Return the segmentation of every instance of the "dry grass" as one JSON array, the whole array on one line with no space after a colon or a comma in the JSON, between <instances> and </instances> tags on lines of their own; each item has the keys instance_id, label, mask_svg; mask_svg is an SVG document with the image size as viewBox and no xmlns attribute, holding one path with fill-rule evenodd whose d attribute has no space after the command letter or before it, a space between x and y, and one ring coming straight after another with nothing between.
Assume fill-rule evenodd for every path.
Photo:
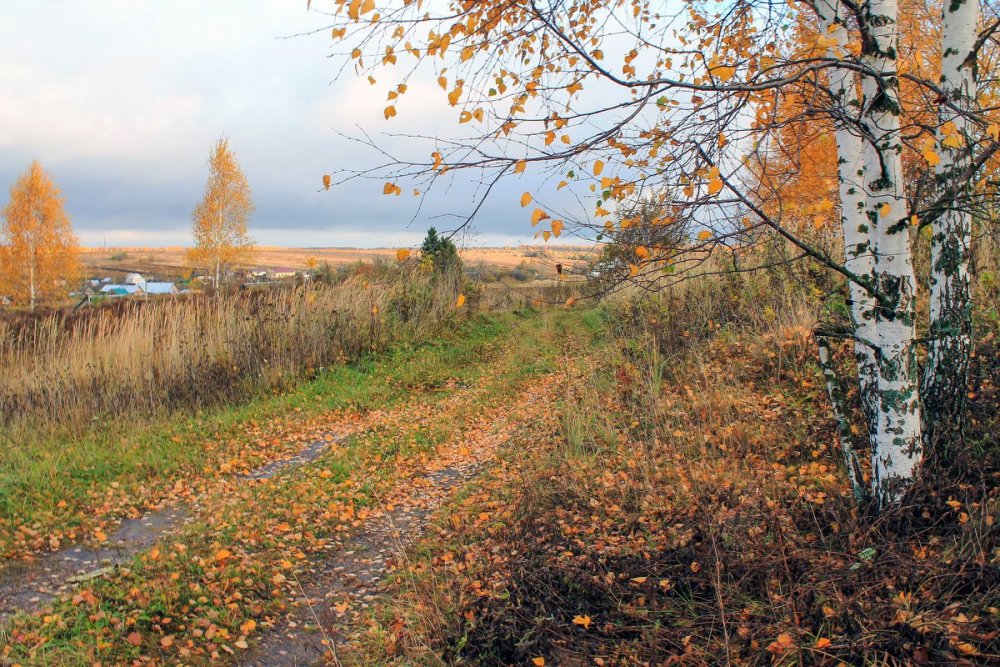
<instances>
[{"instance_id":1,"label":"dry grass","mask_svg":"<svg viewBox=\"0 0 1000 667\"><path fill-rule=\"evenodd\" d=\"M454 303L459 289L459 278L437 279L375 274L355 277L339 285L320 284L202 297L167 299L148 302L121 302L68 318L59 314L0 322L0 418L9 426L74 426L109 417L145 417L178 408L216 405L284 385L325 366L360 357L404 337L425 337L459 315Z\"/></svg>"},{"instance_id":2,"label":"dry grass","mask_svg":"<svg viewBox=\"0 0 1000 667\"><path fill-rule=\"evenodd\" d=\"M608 344L591 353L578 349L567 357L579 370L568 377L558 419L544 419L512 445L510 459L491 473L480 489L458 504L440 532L411 557L416 564L400 576L392 602L373 617L358 664L546 664L564 665L735 664L982 664L1000 659L1000 635L995 630L1000 597L996 566L999 555L996 418L998 368L993 340L986 335L978 367L969 464L915 491L906 505L879 517L855 505L842 473L810 332L816 313L805 290L755 278L734 278L689 285L652 301L623 300L607 308Z\"/></svg>"},{"instance_id":3,"label":"dry grass","mask_svg":"<svg viewBox=\"0 0 1000 667\"><path fill-rule=\"evenodd\" d=\"M556 276L555 263L562 263L568 267L594 251L590 246L556 245L545 246L467 247L460 250L461 259L470 268L484 267L495 270L510 270L521 265L550 279ZM119 275L129 271L152 272L166 276L183 275L188 269L186 255L187 249L182 247L125 247L121 248L85 248L81 258L87 271L96 275ZM255 260L257 266L271 269L285 267L304 271L312 261L319 265L327 262L334 268L359 262L374 263L381 261L395 261L396 248L293 248L262 246L257 249Z\"/></svg>"}]
</instances>

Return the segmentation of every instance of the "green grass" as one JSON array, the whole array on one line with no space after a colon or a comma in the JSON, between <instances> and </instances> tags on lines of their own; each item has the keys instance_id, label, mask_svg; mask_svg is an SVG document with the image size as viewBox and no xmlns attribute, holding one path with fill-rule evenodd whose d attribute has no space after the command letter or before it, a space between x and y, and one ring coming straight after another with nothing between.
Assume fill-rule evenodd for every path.
<instances>
[{"instance_id":1,"label":"green grass","mask_svg":"<svg viewBox=\"0 0 1000 667\"><path fill-rule=\"evenodd\" d=\"M63 537L93 521L95 512L119 512L163 492L177 479L210 474L223 462L240 453L247 425L255 423L266 429L281 426L270 422L305 418L340 408L366 409L390 405L414 389L438 388L451 378L461 384L475 383L494 347L522 317L506 314L499 316L476 315L462 325L429 343L399 345L387 352L358 363L333 367L285 392L218 409L194 413L177 413L140 423L117 421L95 424L82 433L44 433L0 449L0 555L9 555L19 550L13 534L19 525L32 525L38 532Z\"/></svg>"},{"instance_id":2,"label":"green grass","mask_svg":"<svg viewBox=\"0 0 1000 667\"><path fill-rule=\"evenodd\" d=\"M527 317L479 318L443 339L427 345L402 347L376 360L332 370L286 394L213 415L203 415L190 423L237 424L241 418L261 419L276 411L299 408L303 414L349 405L378 409L406 399L416 402L411 411L422 418L359 433L310 464L284 471L267 483L240 485L237 490L220 490L204 498L198 519L165 542L159 560L141 556L112 576L89 583L103 613L95 617L93 609L58 600L49 619L20 620L22 629L39 634L28 644L14 646L14 657L26 664L88 664L96 660L112 662L156 654L163 633L177 633L179 645L191 628L182 619L209 618L234 632L246 619L269 613L276 601L266 592L276 565L296 548L307 550L338 531L337 522L323 514L332 502L359 509L368 506L398 482L393 458L422 457L440 444L460 438L484 410L504 409L531 378L553 371L562 363L562 337L588 329L584 315L562 311ZM237 555L238 567L222 577L205 565L221 547ZM143 635L143 647L133 647L122 642L123 628L134 628ZM294 539L273 529L282 520L298 526ZM467 390L440 410L456 381ZM170 629L160 630L164 618L175 619ZM180 553L176 544L187 545Z\"/></svg>"}]
</instances>

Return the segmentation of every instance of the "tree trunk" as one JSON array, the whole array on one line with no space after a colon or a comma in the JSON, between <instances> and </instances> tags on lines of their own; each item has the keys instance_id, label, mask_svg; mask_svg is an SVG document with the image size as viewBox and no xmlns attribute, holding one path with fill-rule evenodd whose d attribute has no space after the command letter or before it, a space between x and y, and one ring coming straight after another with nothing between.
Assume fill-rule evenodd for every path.
<instances>
[{"instance_id":1,"label":"tree trunk","mask_svg":"<svg viewBox=\"0 0 1000 667\"><path fill-rule=\"evenodd\" d=\"M942 464L954 454L947 445L960 437L963 425L971 347L971 298L968 266L971 236L971 215L967 201L972 179L958 176L971 166L974 127L968 120L968 115L975 110L977 93L975 44L977 39L980 6L978 0L950 0L944 4L942 28L942 64L941 89L947 101L940 105L938 140L940 162L937 167L938 187L954 197L950 206L932 226L931 251L929 346L922 381L921 391L924 407L924 444L930 458Z\"/></svg>"},{"instance_id":2,"label":"tree trunk","mask_svg":"<svg viewBox=\"0 0 1000 667\"><path fill-rule=\"evenodd\" d=\"M912 262L906 201L904 197L896 58L898 51L896 24L899 10L896 0L870 0L865 17L867 38L863 40L862 55L869 72L862 76L862 125L869 134L863 149L869 225L874 255L873 281L879 301L875 310L875 324L878 334L878 349L876 355L878 407L877 429L872 457L872 492L881 507L899 500L918 473L922 457L921 418L915 342L915 280Z\"/></svg>"},{"instance_id":3,"label":"tree trunk","mask_svg":"<svg viewBox=\"0 0 1000 667\"><path fill-rule=\"evenodd\" d=\"M857 76L853 70L846 68L830 69L830 90L834 97L835 135L838 152L838 175L841 224L845 253L845 265L854 275L870 277L874 271L869 222L866 213L866 196L863 154L865 148L856 122L859 105ZM849 283L850 311L855 340L854 349L859 379L859 391L862 408L868 428L869 444L873 452L877 445L878 421L878 370L876 360L878 333L875 323L875 301L867 288L853 281ZM815 6L822 30L834 41L827 49L827 56L833 59L843 58L848 52L849 35L845 24L844 9L840 0L819 0Z\"/></svg>"},{"instance_id":4,"label":"tree trunk","mask_svg":"<svg viewBox=\"0 0 1000 667\"><path fill-rule=\"evenodd\" d=\"M36 293L35 270L35 258L34 247L31 250L31 255L29 265L29 308L31 312L34 312L36 305Z\"/></svg>"},{"instance_id":5,"label":"tree trunk","mask_svg":"<svg viewBox=\"0 0 1000 667\"><path fill-rule=\"evenodd\" d=\"M819 362L825 379L828 393L831 403L831 409L837 425L838 435L844 466L847 473L855 499L860 504L867 496L865 490L863 476L854 446L853 435L848 418L847 405L841 385L837 377L833 364L833 359L829 344L829 337L818 333L816 337L817 342Z\"/></svg>"}]
</instances>

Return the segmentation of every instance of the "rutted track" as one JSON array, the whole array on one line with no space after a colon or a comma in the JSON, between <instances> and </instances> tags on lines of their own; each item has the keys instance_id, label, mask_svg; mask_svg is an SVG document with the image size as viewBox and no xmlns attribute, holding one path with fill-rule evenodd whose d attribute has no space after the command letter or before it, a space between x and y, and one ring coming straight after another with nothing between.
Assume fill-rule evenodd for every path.
<instances>
[{"instance_id":1,"label":"rutted track","mask_svg":"<svg viewBox=\"0 0 1000 667\"><path fill-rule=\"evenodd\" d=\"M0 572L0 625L16 613L35 611L59 595L70 591L80 582L98 576L130 560L193 519L197 512L196 506L180 504L160 508L137 518L125 519L102 546L96 548L76 545L45 554L36 559L17 561L6 564ZM344 439L345 433L341 430L326 434L310 443L292 457L269 462L240 477L249 480L260 480L272 477L280 472L315 460L332 445Z\"/></svg>"}]
</instances>

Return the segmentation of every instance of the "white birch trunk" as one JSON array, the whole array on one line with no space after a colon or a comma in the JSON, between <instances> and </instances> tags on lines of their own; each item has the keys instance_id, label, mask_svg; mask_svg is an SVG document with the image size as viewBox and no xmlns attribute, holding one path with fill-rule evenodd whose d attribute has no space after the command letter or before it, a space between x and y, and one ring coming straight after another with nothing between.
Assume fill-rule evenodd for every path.
<instances>
[{"instance_id":1,"label":"white birch trunk","mask_svg":"<svg viewBox=\"0 0 1000 667\"><path fill-rule=\"evenodd\" d=\"M864 182L863 141L856 124L859 102L857 73L847 68L829 69L830 90L836 102L835 114L841 117L836 120L835 135L838 151L838 175L841 222L846 268L857 276L872 277L874 269L874 260L871 250L870 227L866 212L866 198ZM868 426L870 447L874 450L877 444L878 414L878 373L876 359L878 333L875 323L875 302L866 288L852 281L849 285L852 324L855 337L854 348L858 372L861 404ZM827 49L827 56L833 59L843 59L848 53L849 36L840 0L819 0L815 7L825 36L832 41ZM846 464L853 475L852 462L847 459Z\"/></svg>"},{"instance_id":2,"label":"white birch trunk","mask_svg":"<svg viewBox=\"0 0 1000 667\"><path fill-rule=\"evenodd\" d=\"M845 398L836 374L828 338L822 335L817 335L817 341L819 361L824 377L831 404L831 409L837 426L839 442L846 470L853 494L859 503L864 500L867 495L865 489L862 473L854 447L852 433L849 421Z\"/></svg>"},{"instance_id":3,"label":"white birch trunk","mask_svg":"<svg viewBox=\"0 0 1000 667\"><path fill-rule=\"evenodd\" d=\"M874 312L879 347L876 357L878 373L878 420L875 446L872 453L872 492L881 507L900 499L917 474L922 457L921 418L915 340L915 279L913 270L906 202L904 198L896 56L898 52L897 23L898 5L896 0L870 0L865 8L864 17L869 38L862 40L862 61L871 70L862 77L862 124L870 135L864 145L863 157L867 194L867 208L874 259L874 281L880 301Z\"/></svg>"},{"instance_id":4,"label":"white birch trunk","mask_svg":"<svg viewBox=\"0 0 1000 667\"><path fill-rule=\"evenodd\" d=\"M944 5L942 27L942 71L940 84L945 101L940 105L939 115L937 180L941 191L953 194L955 198L951 205L932 226L931 252L930 337L921 390L925 408L925 445L932 453L942 445L941 438L950 429L960 429L966 393L971 345L971 301L968 264L971 235L971 215L966 197L970 192L971 178L957 175L968 170L971 164L974 126L967 117L976 110L977 87L975 66L980 8L979 0L948 0ZM953 144L957 137L961 142L960 147Z\"/></svg>"}]
</instances>

